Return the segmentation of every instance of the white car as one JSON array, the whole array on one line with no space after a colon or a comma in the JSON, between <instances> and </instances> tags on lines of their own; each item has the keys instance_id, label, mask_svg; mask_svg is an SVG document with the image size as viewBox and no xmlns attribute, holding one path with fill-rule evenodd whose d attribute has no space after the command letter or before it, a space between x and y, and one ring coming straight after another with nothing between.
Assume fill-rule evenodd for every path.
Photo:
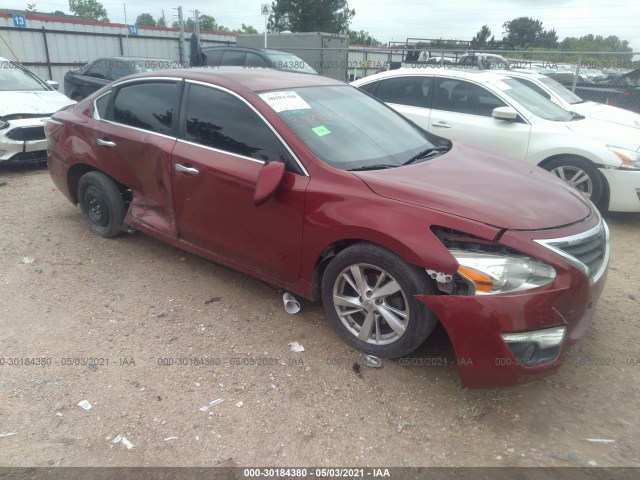
<instances>
[{"instance_id":1,"label":"white car","mask_svg":"<svg viewBox=\"0 0 640 480\"><path fill-rule=\"evenodd\" d=\"M640 136L635 128L587 118L564 109L502 72L488 71L457 70L444 68L410 68L384 72L359 79L352 84L385 102L426 130L452 140L480 146L486 150L526 161L552 172L578 189L603 210L620 211L640 211Z\"/></svg>"},{"instance_id":2,"label":"white car","mask_svg":"<svg viewBox=\"0 0 640 480\"><path fill-rule=\"evenodd\" d=\"M20 65L4 58L0 57L0 164L28 164L47 163L47 143L44 131L44 122L56 111L66 106L77 103L64 95L56 91L58 85L55 81L45 82Z\"/></svg>"},{"instance_id":3,"label":"white car","mask_svg":"<svg viewBox=\"0 0 640 480\"><path fill-rule=\"evenodd\" d=\"M555 80L547 76L537 73L532 72L514 71L504 71L504 74L517 80L537 92L566 110L575 112L586 117L613 122L619 124L630 126L636 128L640 128L640 114L620 108L591 101L584 100Z\"/></svg>"}]
</instances>

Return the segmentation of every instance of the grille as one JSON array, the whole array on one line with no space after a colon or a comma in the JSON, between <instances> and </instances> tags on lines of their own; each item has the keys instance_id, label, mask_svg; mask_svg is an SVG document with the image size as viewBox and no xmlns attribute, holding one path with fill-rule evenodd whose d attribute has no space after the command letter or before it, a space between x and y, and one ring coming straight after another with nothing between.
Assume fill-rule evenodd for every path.
<instances>
[{"instance_id":1,"label":"grille","mask_svg":"<svg viewBox=\"0 0 640 480\"><path fill-rule=\"evenodd\" d=\"M551 249L576 265L587 275L592 283L596 282L602 275L607 267L609 256L609 233L605 222L602 219L597 226L590 230L581 234L558 239L542 240L537 240L537 242Z\"/></svg>"},{"instance_id":2,"label":"grille","mask_svg":"<svg viewBox=\"0 0 640 480\"><path fill-rule=\"evenodd\" d=\"M45 135L44 126L31 126L29 127L17 127L8 132L6 135L7 138L18 141L28 141L43 140L46 138Z\"/></svg>"},{"instance_id":3,"label":"grille","mask_svg":"<svg viewBox=\"0 0 640 480\"><path fill-rule=\"evenodd\" d=\"M41 162L46 163L48 155L46 150L38 150L40 151L28 152L21 152L13 156L9 160L1 162L3 164L36 164Z\"/></svg>"}]
</instances>

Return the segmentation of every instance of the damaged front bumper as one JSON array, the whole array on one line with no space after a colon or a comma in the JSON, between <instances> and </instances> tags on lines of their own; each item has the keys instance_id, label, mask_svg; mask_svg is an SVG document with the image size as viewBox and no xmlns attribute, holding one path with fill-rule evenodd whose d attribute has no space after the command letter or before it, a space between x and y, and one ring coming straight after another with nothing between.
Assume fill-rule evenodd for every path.
<instances>
[{"instance_id":1,"label":"damaged front bumper","mask_svg":"<svg viewBox=\"0 0 640 480\"><path fill-rule=\"evenodd\" d=\"M44 132L44 123L48 117L39 118L11 119L6 127L0 129L0 163L5 164L21 164L46 163L47 157L47 141Z\"/></svg>"}]
</instances>

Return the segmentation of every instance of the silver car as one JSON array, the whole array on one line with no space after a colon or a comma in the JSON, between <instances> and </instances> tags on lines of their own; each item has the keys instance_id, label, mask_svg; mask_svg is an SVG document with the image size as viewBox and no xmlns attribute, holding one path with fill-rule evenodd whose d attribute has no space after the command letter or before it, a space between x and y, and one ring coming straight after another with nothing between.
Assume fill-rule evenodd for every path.
<instances>
[{"instance_id":1,"label":"silver car","mask_svg":"<svg viewBox=\"0 0 640 480\"><path fill-rule=\"evenodd\" d=\"M57 82L45 82L20 65L4 58L0 57L0 164L30 164L45 163L47 159L47 144L44 131L44 122L56 111L76 102L55 90L57 86Z\"/></svg>"}]
</instances>

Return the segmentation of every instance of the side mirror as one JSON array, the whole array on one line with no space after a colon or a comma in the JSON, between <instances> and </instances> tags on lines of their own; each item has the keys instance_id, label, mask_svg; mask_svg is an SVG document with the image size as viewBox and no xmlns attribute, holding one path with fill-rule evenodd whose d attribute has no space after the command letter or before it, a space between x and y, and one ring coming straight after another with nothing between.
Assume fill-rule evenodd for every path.
<instances>
[{"instance_id":1,"label":"side mirror","mask_svg":"<svg viewBox=\"0 0 640 480\"><path fill-rule=\"evenodd\" d=\"M254 194L253 202L255 206L259 206L267 202L275 192L283 179L285 170L285 163L278 161L273 161L265 164L260 171L258 177Z\"/></svg>"},{"instance_id":2,"label":"side mirror","mask_svg":"<svg viewBox=\"0 0 640 480\"><path fill-rule=\"evenodd\" d=\"M510 121L514 121L517 119L518 115L517 111L511 107L498 107L492 110L492 117L496 119Z\"/></svg>"},{"instance_id":3,"label":"side mirror","mask_svg":"<svg viewBox=\"0 0 640 480\"><path fill-rule=\"evenodd\" d=\"M59 84L57 81L51 80L47 80L46 83L54 89L57 90L59 89Z\"/></svg>"}]
</instances>

